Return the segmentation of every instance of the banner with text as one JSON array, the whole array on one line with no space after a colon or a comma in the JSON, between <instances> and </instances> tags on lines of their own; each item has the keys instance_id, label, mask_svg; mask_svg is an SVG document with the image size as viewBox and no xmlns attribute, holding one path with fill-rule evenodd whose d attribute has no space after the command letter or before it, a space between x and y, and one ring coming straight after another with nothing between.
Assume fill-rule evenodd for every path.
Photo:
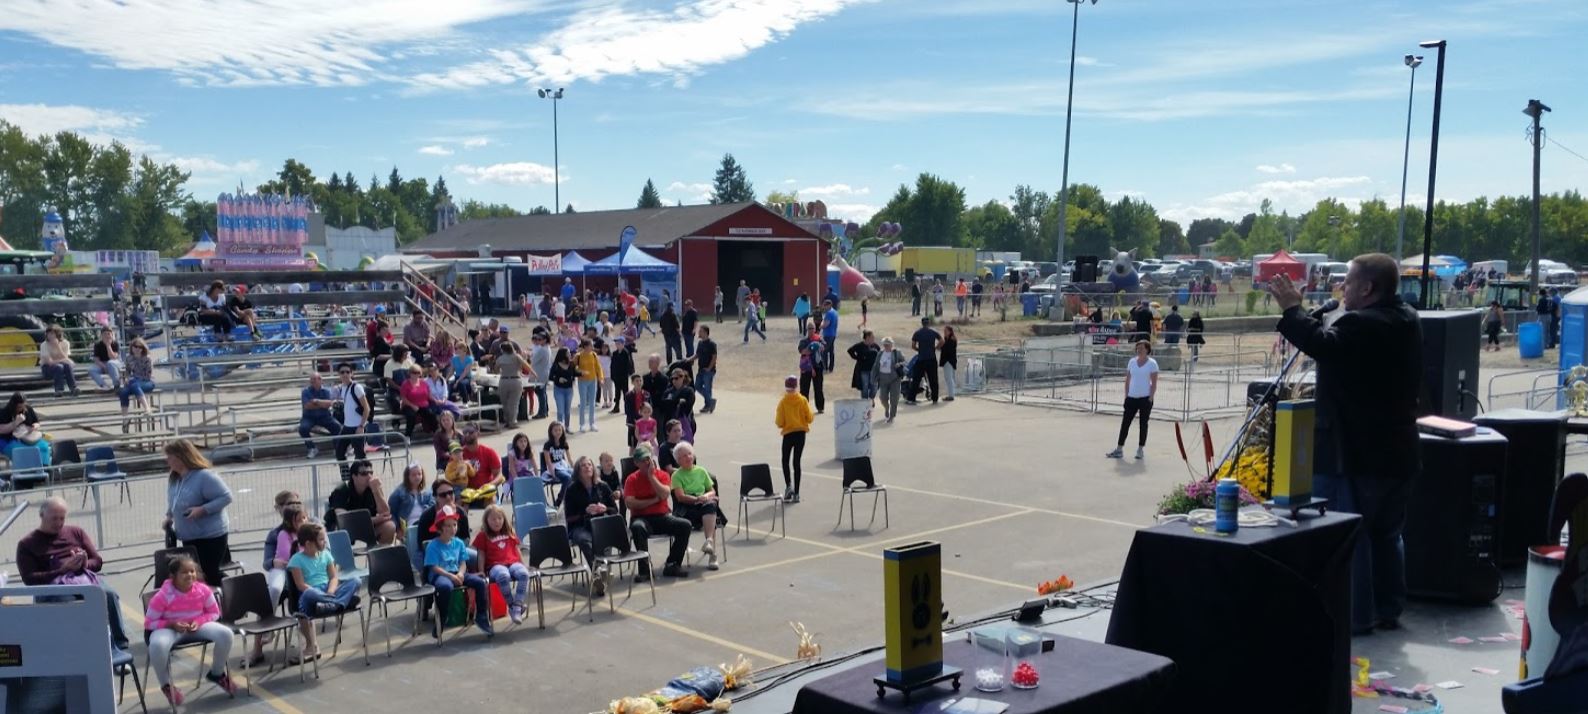
<instances>
[{"instance_id":1,"label":"banner with text","mask_svg":"<svg viewBox=\"0 0 1588 714\"><path fill-rule=\"evenodd\" d=\"M526 262L529 275L561 275L563 271L561 253L548 256L526 255Z\"/></svg>"},{"instance_id":2,"label":"banner with text","mask_svg":"<svg viewBox=\"0 0 1588 714\"><path fill-rule=\"evenodd\" d=\"M303 196L289 198L275 195L221 194L217 200L217 216L216 255L229 268L274 268L285 269L310 267L301 253L308 238L309 215L314 209L312 203Z\"/></svg>"}]
</instances>

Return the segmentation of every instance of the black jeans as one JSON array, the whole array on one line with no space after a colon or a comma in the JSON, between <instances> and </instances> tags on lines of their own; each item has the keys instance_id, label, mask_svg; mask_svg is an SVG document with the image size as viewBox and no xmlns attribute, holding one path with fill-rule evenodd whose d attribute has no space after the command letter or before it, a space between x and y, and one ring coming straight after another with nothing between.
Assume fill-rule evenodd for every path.
<instances>
[{"instance_id":1,"label":"black jeans","mask_svg":"<svg viewBox=\"0 0 1588 714\"><path fill-rule=\"evenodd\" d=\"M665 355L666 363L670 364L674 362L685 358L682 342L682 335L679 333L663 333L665 345Z\"/></svg>"},{"instance_id":2,"label":"black jeans","mask_svg":"<svg viewBox=\"0 0 1588 714\"><path fill-rule=\"evenodd\" d=\"M688 541L691 530L689 521L669 514L636 515L631 518L630 531L633 544L636 549L648 551L647 542L649 537L671 537L671 543L665 562L665 567L674 567L682 564L688 547ZM649 571L649 566L643 560L639 567L642 574Z\"/></svg>"},{"instance_id":3,"label":"black jeans","mask_svg":"<svg viewBox=\"0 0 1588 714\"><path fill-rule=\"evenodd\" d=\"M536 409L534 419L546 418L548 409L547 394L547 389L544 382L540 384L532 387Z\"/></svg>"},{"instance_id":4,"label":"black jeans","mask_svg":"<svg viewBox=\"0 0 1588 714\"><path fill-rule=\"evenodd\" d=\"M1131 421L1139 415L1139 446L1145 446L1147 438L1149 420L1153 404L1152 397L1127 397L1124 404L1124 414L1118 438L1118 446L1123 447L1127 439Z\"/></svg>"},{"instance_id":5,"label":"black jeans","mask_svg":"<svg viewBox=\"0 0 1588 714\"><path fill-rule=\"evenodd\" d=\"M824 410L825 401L823 385L824 380L822 372L819 367L810 372L801 372L799 379L800 394L808 399L810 398L811 387L814 386L815 394L813 402L817 411L820 412Z\"/></svg>"},{"instance_id":6,"label":"black jeans","mask_svg":"<svg viewBox=\"0 0 1588 714\"><path fill-rule=\"evenodd\" d=\"M805 431L796 431L783 435L781 453L781 464L786 488L797 493L799 489L801 476L801 462L807 434ZM792 479L791 476L791 456L792 458Z\"/></svg>"},{"instance_id":7,"label":"black jeans","mask_svg":"<svg viewBox=\"0 0 1588 714\"><path fill-rule=\"evenodd\" d=\"M217 537L188 540L184 540L181 544L194 549L197 563L206 584L213 588L220 588L223 577L220 567L231 561L227 535L223 534Z\"/></svg>"},{"instance_id":8,"label":"black jeans","mask_svg":"<svg viewBox=\"0 0 1588 714\"><path fill-rule=\"evenodd\" d=\"M1409 499L1410 478L1382 478L1348 477L1318 474L1313 489L1318 496L1328 498L1335 511L1362 515L1362 524L1353 553L1351 589L1351 626L1354 631L1363 631L1379 622L1398 619L1404 610L1406 600L1405 561L1402 533Z\"/></svg>"},{"instance_id":9,"label":"black jeans","mask_svg":"<svg viewBox=\"0 0 1588 714\"><path fill-rule=\"evenodd\" d=\"M829 373L833 372L835 367L835 359L834 346L836 335L834 336L828 336L823 338L825 345L825 371Z\"/></svg>"},{"instance_id":10,"label":"black jeans","mask_svg":"<svg viewBox=\"0 0 1588 714\"><path fill-rule=\"evenodd\" d=\"M929 359L924 356L915 361L916 366L915 373L910 377L916 381L917 390L914 401L918 400L924 396L934 403L938 401L939 382L938 377L938 367L935 359ZM921 383L923 376L926 384Z\"/></svg>"}]
</instances>

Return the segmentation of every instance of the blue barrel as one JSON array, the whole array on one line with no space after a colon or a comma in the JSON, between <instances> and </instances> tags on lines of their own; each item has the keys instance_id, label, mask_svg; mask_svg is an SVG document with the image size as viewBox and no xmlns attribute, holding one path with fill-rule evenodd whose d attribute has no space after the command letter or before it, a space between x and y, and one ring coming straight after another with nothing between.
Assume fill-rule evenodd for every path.
<instances>
[{"instance_id":1,"label":"blue barrel","mask_svg":"<svg viewBox=\"0 0 1588 714\"><path fill-rule=\"evenodd\" d=\"M1177 291L1177 298L1178 304L1185 305L1190 304L1190 295L1189 288L1183 287Z\"/></svg>"},{"instance_id":2,"label":"blue barrel","mask_svg":"<svg viewBox=\"0 0 1588 714\"><path fill-rule=\"evenodd\" d=\"M1521 357L1525 359L1541 358L1544 353L1544 338L1542 325L1537 322L1525 322L1518 325L1518 344Z\"/></svg>"}]
</instances>

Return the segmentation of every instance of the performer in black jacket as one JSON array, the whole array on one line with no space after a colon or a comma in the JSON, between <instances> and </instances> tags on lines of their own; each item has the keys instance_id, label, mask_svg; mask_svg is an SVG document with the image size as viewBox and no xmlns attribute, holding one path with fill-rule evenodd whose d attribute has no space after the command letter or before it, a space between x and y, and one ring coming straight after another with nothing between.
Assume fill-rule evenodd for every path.
<instances>
[{"instance_id":1,"label":"performer in black jacket","mask_svg":"<svg viewBox=\"0 0 1588 714\"><path fill-rule=\"evenodd\" d=\"M1319 496L1330 499L1335 510L1362 514L1363 522L1353 564L1351 624L1354 634L1369 634L1373 628L1396 629L1405 601L1404 555L1401 539L1411 480L1420 469L1418 433L1415 425L1422 374L1421 334L1418 314L1398 296L1398 264L1386 254L1361 255L1351 261L1337 311L1308 314L1301 309L1302 295L1283 275L1270 282L1269 291L1284 311L1277 327L1284 337L1316 362L1316 448L1321 463L1314 490Z\"/></svg>"}]
</instances>

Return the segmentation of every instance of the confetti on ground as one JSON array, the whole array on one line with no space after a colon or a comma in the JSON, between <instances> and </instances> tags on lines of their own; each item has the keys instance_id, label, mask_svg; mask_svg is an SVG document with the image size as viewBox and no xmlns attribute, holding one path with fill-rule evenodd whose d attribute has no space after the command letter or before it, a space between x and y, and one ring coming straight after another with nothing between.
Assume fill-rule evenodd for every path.
<instances>
[{"instance_id":1,"label":"confetti on ground","mask_svg":"<svg viewBox=\"0 0 1588 714\"><path fill-rule=\"evenodd\" d=\"M1504 633L1500 636L1509 641L1520 641L1521 637L1514 633Z\"/></svg>"},{"instance_id":2,"label":"confetti on ground","mask_svg":"<svg viewBox=\"0 0 1588 714\"><path fill-rule=\"evenodd\" d=\"M1506 637L1498 636L1487 636L1483 637L1479 637L1477 641L1488 643L1503 643L1507 641Z\"/></svg>"},{"instance_id":3,"label":"confetti on ground","mask_svg":"<svg viewBox=\"0 0 1588 714\"><path fill-rule=\"evenodd\" d=\"M1453 689L1461 688L1465 685L1457 681L1453 680L1437 683L1437 687L1448 690Z\"/></svg>"},{"instance_id":4,"label":"confetti on ground","mask_svg":"<svg viewBox=\"0 0 1588 714\"><path fill-rule=\"evenodd\" d=\"M1431 691L1434 687L1431 685L1424 683L1420 683L1411 689L1415 693L1422 694Z\"/></svg>"},{"instance_id":5,"label":"confetti on ground","mask_svg":"<svg viewBox=\"0 0 1588 714\"><path fill-rule=\"evenodd\" d=\"M1471 671L1482 674L1489 675L1496 675L1500 672L1495 669L1484 667L1473 667Z\"/></svg>"},{"instance_id":6,"label":"confetti on ground","mask_svg":"<svg viewBox=\"0 0 1588 714\"><path fill-rule=\"evenodd\" d=\"M1448 640L1450 644L1465 645L1475 642L1470 638L1462 636Z\"/></svg>"},{"instance_id":7,"label":"confetti on ground","mask_svg":"<svg viewBox=\"0 0 1588 714\"><path fill-rule=\"evenodd\" d=\"M1388 712L1391 714L1406 714L1410 710L1406 707L1397 705L1383 704L1378 707L1378 711Z\"/></svg>"},{"instance_id":8,"label":"confetti on ground","mask_svg":"<svg viewBox=\"0 0 1588 714\"><path fill-rule=\"evenodd\" d=\"M1387 680L1395 677L1396 675L1387 671L1380 671L1378 672L1373 672L1369 674L1369 678L1373 680Z\"/></svg>"}]
</instances>

